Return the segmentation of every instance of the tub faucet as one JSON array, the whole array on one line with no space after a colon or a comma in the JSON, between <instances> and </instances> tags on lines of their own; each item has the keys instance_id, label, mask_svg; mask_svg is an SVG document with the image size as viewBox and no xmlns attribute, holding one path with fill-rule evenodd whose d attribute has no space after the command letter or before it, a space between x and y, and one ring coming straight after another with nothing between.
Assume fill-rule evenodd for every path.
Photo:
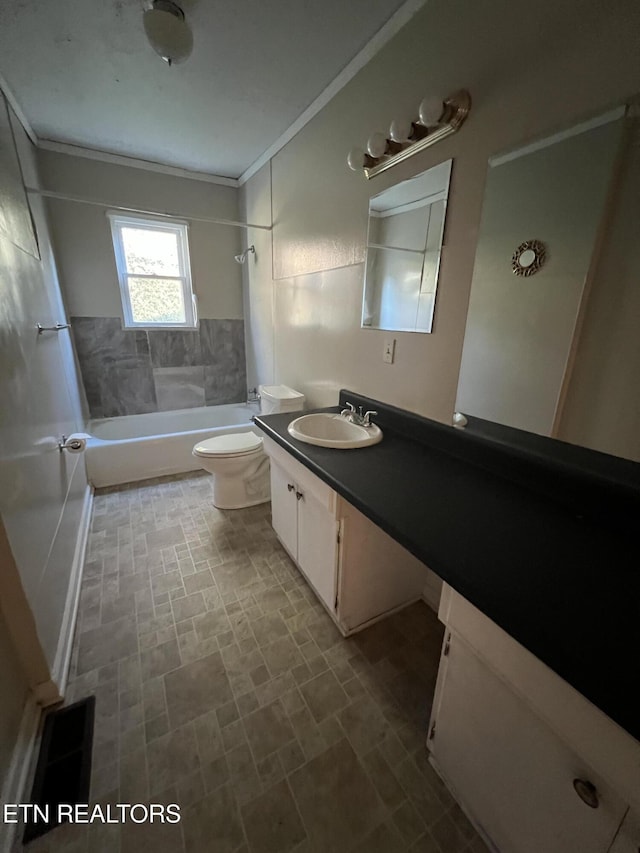
<instances>
[{"instance_id":1,"label":"tub faucet","mask_svg":"<svg viewBox=\"0 0 640 853\"><path fill-rule=\"evenodd\" d=\"M253 389L248 389L247 394L247 403L257 402L261 401L260 400L260 396L258 392L256 387L252 388Z\"/></svg>"}]
</instances>

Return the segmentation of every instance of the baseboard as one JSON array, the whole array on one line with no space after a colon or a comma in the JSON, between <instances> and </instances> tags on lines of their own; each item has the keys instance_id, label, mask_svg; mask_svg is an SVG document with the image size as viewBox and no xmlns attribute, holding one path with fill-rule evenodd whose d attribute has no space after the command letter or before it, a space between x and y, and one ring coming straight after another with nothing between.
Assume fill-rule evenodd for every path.
<instances>
[{"instance_id":1,"label":"baseboard","mask_svg":"<svg viewBox=\"0 0 640 853\"><path fill-rule=\"evenodd\" d=\"M82 581L83 570L91 520L91 514L93 502L93 486L87 485L84 498L82 511L70 577L69 586L57 649L52 671L51 679L55 684L60 695L64 695L67 683L69 670Z\"/></svg>"},{"instance_id":2,"label":"baseboard","mask_svg":"<svg viewBox=\"0 0 640 853\"><path fill-rule=\"evenodd\" d=\"M90 527L93 498L93 489L88 485L84 497L82 511L71 570L69 584L59 639L54 662L51 679L29 692L25 704L18 733L6 779L2 791L2 803L24 803L25 791L28 780L43 706L59 700L59 696L64 694L68 677L86 551ZM10 853L16 841L16 833L21 827L17 824L6 824L0 839L0 853Z\"/></svg>"},{"instance_id":3,"label":"baseboard","mask_svg":"<svg viewBox=\"0 0 640 853\"><path fill-rule=\"evenodd\" d=\"M419 596L401 603L388 610L382 612L360 624L354 627L349 628L345 628L340 625L338 625L344 637L350 637L391 616L423 599Z\"/></svg>"},{"instance_id":4,"label":"baseboard","mask_svg":"<svg viewBox=\"0 0 640 853\"><path fill-rule=\"evenodd\" d=\"M24 795L30 771L32 758L37 736L42 710L33 693L30 692L26 701L6 780L2 792L2 803L17 803L25 802ZM19 824L6 824L0 840L0 853L10 853L14 844L17 831L21 828Z\"/></svg>"}]
</instances>

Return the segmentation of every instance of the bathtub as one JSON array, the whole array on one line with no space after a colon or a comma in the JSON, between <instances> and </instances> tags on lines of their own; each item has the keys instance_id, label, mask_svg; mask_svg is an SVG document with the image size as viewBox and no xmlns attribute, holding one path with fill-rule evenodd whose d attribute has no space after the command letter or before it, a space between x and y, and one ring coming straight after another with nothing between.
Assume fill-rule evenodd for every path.
<instances>
[{"instance_id":1,"label":"bathtub","mask_svg":"<svg viewBox=\"0 0 640 853\"><path fill-rule=\"evenodd\" d=\"M95 487L103 487L195 470L200 468L197 460L191 455L194 444L208 437L251 430L259 434L251 419L259 410L256 404L232 404L127 416L89 421L86 431L90 435L85 454L88 478Z\"/></svg>"}]
</instances>

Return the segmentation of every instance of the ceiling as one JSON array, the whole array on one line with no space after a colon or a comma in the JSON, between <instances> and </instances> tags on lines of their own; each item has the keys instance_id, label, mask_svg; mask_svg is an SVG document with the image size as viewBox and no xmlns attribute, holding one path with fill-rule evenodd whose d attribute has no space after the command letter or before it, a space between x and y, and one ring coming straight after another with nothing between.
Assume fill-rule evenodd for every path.
<instances>
[{"instance_id":1,"label":"ceiling","mask_svg":"<svg viewBox=\"0 0 640 853\"><path fill-rule=\"evenodd\" d=\"M194 34L194 52L184 64L168 67L153 51L143 33L141 0L16 0L0 4L0 72L38 137L233 178L237 178L275 142L362 49L399 8L408 5L404 0L185 0L181 3Z\"/></svg>"}]
</instances>

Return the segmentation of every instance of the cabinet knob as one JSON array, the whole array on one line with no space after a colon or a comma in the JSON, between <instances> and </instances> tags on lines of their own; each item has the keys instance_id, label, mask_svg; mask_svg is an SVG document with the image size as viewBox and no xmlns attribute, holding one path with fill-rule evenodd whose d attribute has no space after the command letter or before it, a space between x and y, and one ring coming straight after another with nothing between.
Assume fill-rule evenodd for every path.
<instances>
[{"instance_id":1,"label":"cabinet knob","mask_svg":"<svg viewBox=\"0 0 640 853\"><path fill-rule=\"evenodd\" d=\"M589 781L576 778L573 781L573 786L580 799L588 806L594 809L599 807L599 797L596 787Z\"/></svg>"},{"instance_id":2,"label":"cabinet knob","mask_svg":"<svg viewBox=\"0 0 640 853\"><path fill-rule=\"evenodd\" d=\"M292 492L294 489L295 488L294 485L289 483L288 485L287 483L287 488L289 492Z\"/></svg>"},{"instance_id":3,"label":"cabinet knob","mask_svg":"<svg viewBox=\"0 0 640 853\"><path fill-rule=\"evenodd\" d=\"M303 497L304 496L302 492L296 491L296 498L299 502Z\"/></svg>"}]
</instances>

